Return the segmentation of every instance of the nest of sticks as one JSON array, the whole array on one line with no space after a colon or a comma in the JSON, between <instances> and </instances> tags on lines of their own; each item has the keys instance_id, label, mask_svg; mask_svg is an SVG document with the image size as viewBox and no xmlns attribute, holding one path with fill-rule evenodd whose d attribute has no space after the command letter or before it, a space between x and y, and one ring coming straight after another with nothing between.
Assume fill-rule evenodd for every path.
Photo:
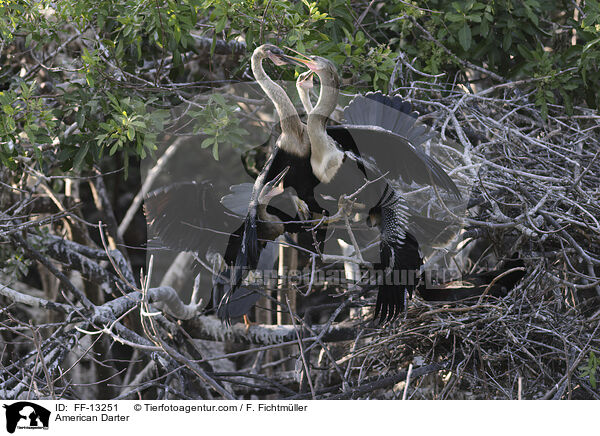
<instances>
[{"instance_id":1,"label":"nest of sticks","mask_svg":"<svg viewBox=\"0 0 600 436\"><path fill-rule=\"evenodd\" d=\"M130 398L135 395L170 398L270 398L289 399L376 398L503 399L600 398L595 379L600 343L600 175L599 116L586 108L574 107L570 116L562 105L549 105L545 118L533 102L535 93L524 94L507 83L475 93L443 93L413 84L395 91L406 96L423 115L421 119L439 134L437 151L460 186L470 188L470 204L457 219L462 226L461 239L447 251L450 256L461 256L463 274L504 273L507 260L519 258L523 278L502 293L483 292L466 300L433 303L417 293L400 319L382 326L371 322L374 297L345 289L334 290L344 297L309 302L296 311L281 300L277 309L290 315L285 325L226 326L211 316L198 316L194 304L169 310L171 314L142 318L143 330L119 321L137 305L178 299L165 287L132 292L128 283L135 281L131 266L114 251L94 249L53 236L42 253L38 236L22 233L38 224L11 229L3 226L3 238L49 269L76 300L83 301L84 312L67 303L56 304L17 286L0 288L11 315L3 329L3 337L10 344L27 326L18 321L24 304L28 312L46 310L57 312L48 324L35 324L53 332L47 340L33 335L33 345L19 344L6 351L23 355L6 366L0 387L9 399L27 395L29 384L13 374L29 374L39 388L38 397L93 398L98 392L74 392L71 382L44 383L70 355L73 367L82 359L76 345L88 337L88 332L102 326L108 351L116 340L136 352L121 358L129 362L125 378L116 374L110 383L123 387L109 398ZM78 286L53 266L57 260L63 269L79 270L91 282L109 284L113 296L94 305L77 293ZM312 303L311 312L320 311L318 323L306 314ZM38 366L35 349L43 351L42 364Z\"/></svg>"},{"instance_id":2,"label":"nest of sticks","mask_svg":"<svg viewBox=\"0 0 600 436\"><path fill-rule=\"evenodd\" d=\"M600 170L599 115L587 109L575 107L571 116L562 105L548 105L548 115L544 118L534 103L534 93L524 94L504 84L475 94L460 92L443 95L414 85L404 90L415 107L428 114L423 119L440 135L455 176L472 187L473 204L462 218L468 243L455 249L455 253L477 246L466 254L466 266L472 273L499 270L506 260L517 256L523 261L524 277L503 296L481 295L467 300L449 303L430 303L418 297L413 300L403 318L380 330L360 329L355 341L348 342L336 359L347 378L340 383L353 385L340 396L346 398L470 398L505 399L600 398L599 392L590 373L595 371L594 358L600 347ZM388 380L384 388L374 380ZM415 378L415 368L422 370Z\"/></svg>"},{"instance_id":3,"label":"nest of sticks","mask_svg":"<svg viewBox=\"0 0 600 436\"><path fill-rule=\"evenodd\" d=\"M523 272L514 285L500 293L483 292L461 301L433 302L424 294L415 296L401 318L383 326L371 323L373 300L357 297L327 306L330 310L318 332L300 317L296 319L297 342L305 344L270 359L263 374L281 385L295 378L297 394L273 391L276 398L550 399L571 398L600 398L593 374L596 370L595 356L600 350L600 199L600 148L598 133L600 117L588 109L575 107L571 116L561 105L549 105L545 119L532 101L534 93L524 94L504 84L475 94L433 92L414 85L400 90L424 116L420 118L439 134L436 150L459 185L469 187L471 200L464 213L455 218L462 225L461 237L448 250L450 256L461 256L463 274L484 274L497 278L516 269ZM238 362L238 370L261 368L258 347L254 359ZM517 258L522 266L507 270L506 263ZM283 371L290 360L295 361L294 371ZM261 327L249 327L248 334L253 335ZM363 307L356 312L346 310L352 307ZM279 311L289 310L280 304Z\"/></svg>"}]
</instances>

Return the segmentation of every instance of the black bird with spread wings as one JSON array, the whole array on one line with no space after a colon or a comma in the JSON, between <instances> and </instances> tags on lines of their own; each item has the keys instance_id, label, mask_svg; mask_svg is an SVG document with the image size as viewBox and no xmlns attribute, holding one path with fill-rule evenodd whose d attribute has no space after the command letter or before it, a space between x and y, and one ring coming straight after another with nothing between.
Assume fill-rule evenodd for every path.
<instances>
[{"instance_id":1,"label":"black bird with spread wings","mask_svg":"<svg viewBox=\"0 0 600 436\"><path fill-rule=\"evenodd\" d=\"M271 156L264 166L272 171L262 173L253 185L244 184L227 187L233 192L220 192L209 182L187 182L174 184L157 190L147 196L145 206L149 231L166 247L180 251L198 252L201 260L208 254L220 254L226 265L224 271L213 271L213 302L221 319L229 323L233 314L246 313L258 297L256 293L241 288L242 281L248 272L260 266L261 254L268 242L287 232L297 233L300 226L295 204L290 209L269 203L282 192L279 185L289 186L288 180L305 180L293 187L307 198L312 189L306 187L306 177L312 175L309 165L302 166L303 156L309 152L308 139L295 109L284 90L265 73L262 63L264 59L269 59L276 64L283 64L279 57L284 53L278 48L268 43L257 48L252 55L252 68L257 82L274 104L280 118L281 132ZM272 264L263 258L263 264Z\"/></svg>"},{"instance_id":2,"label":"black bird with spread wings","mask_svg":"<svg viewBox=\"0 0 600 436\"><path fill-rule=\"evenodd\" d=\"M251 293L241 285L244 274L258 265L267 240L273 240L285 230L296 232L303 230L294 214L274 214L268 210L269 193L273 191L272 181L283 181L283 186L293 188L298 198L307 206L312 218L319 213L329 215L331 207L326 205L328 199L338 200L369 180L369 199L364 203L373 205L369 211L370 224L377 227L381 233L380 260L374 266L388 275L394 271L416 271L421 265L418 244L407 228L420 228L423 235L437 232L440 224L412 212L400 194L392 189L388 181L397 179L440 187L459 199L460 193L453 181L439 165L418 147L429 138L428 130L416 124L416 117L408 104L398 97L390 97L377 93L356 97L345 110L346 124L326 127L327 121L337 102L339 80L334 65L324 58L312 57L300 60L284 55L279 48L267 44L256 49L252 57L253 72L258 83L274 104L280 119L282 131L264 168L252 187L245 217L231 213L231 205L225 207L206 184L183 184L155 192L147 198L146 207L150 227L167 246L180 250L193 251L213 238L225 238L228 242L216 244L226 248L223 256L228 267L226 274L220 275L215 290L222 318L228 320L232 313L241 313L250 309L257 297L245 298ZM321 78L321 91L317 105L310 110L307 125L301 122L296 110L285 92L266 75L261 63L267 57L278 65L291 61L307 66ZM393 318L404 306L405 294L413 292L414 284L393 284L380 285L376 311L382 320ZM182 204L197 204L202 208L193 220L187 210L178 210ZM219 221L214 227L203 225L208 213ZM227 305L239 300L238 307L227 309ZM223 285L222 277L226 277L227 284ZM319 230L324 235L323 225Z\"/></svg>"}]
</instances>

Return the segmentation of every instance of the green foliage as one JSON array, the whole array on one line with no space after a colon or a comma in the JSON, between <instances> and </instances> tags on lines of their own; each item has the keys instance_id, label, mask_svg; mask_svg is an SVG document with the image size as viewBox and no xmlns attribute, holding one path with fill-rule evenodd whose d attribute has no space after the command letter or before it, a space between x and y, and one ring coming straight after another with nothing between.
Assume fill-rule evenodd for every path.
<instances>
[{"instance_id":1,"label":"green foliage","mask_svg":"<svg viewBox=\"0 0 600 436\"><path fill-rule=\"evenodd\" d=\"M279 0L134 0L61 2L14 0L1 0L0 5L0 35L3 45L0 60L0 162L15 171L23 158L41 168L82 171L106 157L122 156L125 169L131 156L141 158L156 148L162 133L173 127L166 110L194 97L194 92L177 83L209 79L206 75L189 77L196 57L207 71L222 68L213 59L217 41L245 41L247 54L236 60L236 66L227 70L228 77L242 78L253 49L266 41L329 58L338 65L348 93L360 90L387 90L401 85L398 80L418 80L422 83L447 81L450 88L456 77L466 82L465 61L483 68L507 80L529 79L528 87L536 92L533 100L545 117L553 103L563 105L569 114L575 105L586 105L597 110L600 100L600 5L598 0L582 1L582 14L577 17L571 2L531 0L455 1L430 0L425 10L420 2L375 2L365 11L366 4L344 0L303 0L290 2ZM215 159L225 143L238 148L245 138L231 106L214 98L188 112L202 126L203 146L212 148ZM389 83L401 55L426 76L412 72ZM296 71L268 66L271 74L292 80ZM210 51L198 41L209 37ZM491 80L484 74L474 80ZM433 76L446 73L442 80Z\"/></svg>"},{"instance_id":2,"label":"green foliage","mask_svg":"<svg viewBox=\"0 0 600 436\"><path fill-rule=\"evenodd\" d=\"M147 107L151 107L154 98L145 102L130 97L126 97L119 100L108 91L107 96L110 102L111 118L104 122L99 123L101 133L95 137L96 142L101 157L104 150L108 148L110 157L117 151L125 151L124 155L126 160L125 168L127 172L127 159L130 154L134 154L141 158L145 158L148 151L155 151L158 132L162 131L169 112L162 110L155 110L147 113ZM90 144L86 143L75 155L74 164L76 168L80 165L86 154L85 150Z\"/></svg>"},{"instance_id":3,"label":"green foliage","mask_svg":"<svg viewBox=\"0 0 600 436\"><path fill-rule=\"evenodd\" d=\"M439 46L423 36L422 26L454 55L499 75L508 80L531 78L537 79L535 102L545 116L549 104L555 103L564 105L570 114L573 105L586 104L593 108L598 108L600 97L596 91L600 82L600 75L597 67L600 55L600 8L598 0L589 0L582 3L585 18L575 21L573 5L557 1L545 2L538 0L497 0L488 2L471 0L462 0L451 2L437 0L428 2L429 13L404 3L387 6L381 12L390 16L403 14L413 16L414 20L395 21L384 27L391 32L398 31L402 33L402 38L398 38L392 48L404 51L416 60L415 67L425 73L434 74L445 72L451 77L462 68L453 57L441 52Z\"/></svg>"},{"instance_id":4,"label":"green foliage","mask_svg":"<svg viewBox=\"0 0 600 436\"><path fill-rule=\"evenodd\" d=\"M592 350L588 359L586 365L584 365L579 368L581 372L580 375L581 377L588 378L592 388L596 389L597 385L597 372L600 367L600 358L596 357L595 353Z\"/></svg>"},{"instance_id":5,"label":"green foliage","mask_svg":"<svg viewBox=\"0 0 600 436\"><path fill-rule=\"evenodd\" d=\"M13 89L0 92L1 121L0 126L0 142L1 146L0 159L4 165L12 169L16 168L16 159L20 156L33 157L39 160L42 156L38 145L51 142L55 125L54 117L52 111L41 98L34 96L35 82L17 81Z\"/></svg>"},{"instance_id":6,"label":"green foliage","mask_svg":"<svg viewBox=\"0 0 600 436\"><path fill-rule=\"evenodd\" d=\"M224 97L219 94L212 94L205 109L201 111L191 111L191 116L195 118L197 123L193 133L202 133L207 136L201 143L202 148L212 147L213 156L217 161L219 158L219 145L224 144L239 148L244 142L244 137L249 133L240 126L240 119L235 116L237 106L227 104Z\"/></svg>"},{"instance_id":7,"label":"green foliage","mask_svg":"<svg viewBox=\"0 0 600 436\"><path fill-rule=\"evenodd\" d=\"M3 274L16 280L19 280L28 274L32 261L26 257L24 251L20 248L14 249L8 245L2 244L0 247L0 270Z\"/></svg>"}]
</instances>

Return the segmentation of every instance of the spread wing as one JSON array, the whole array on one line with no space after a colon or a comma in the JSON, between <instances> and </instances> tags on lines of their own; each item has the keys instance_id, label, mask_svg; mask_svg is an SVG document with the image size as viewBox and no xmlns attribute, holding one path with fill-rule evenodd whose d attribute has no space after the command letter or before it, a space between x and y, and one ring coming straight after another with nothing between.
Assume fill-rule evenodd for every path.
<instances>
[{"instance_id":1,"label":"spread wing","mask_svg":"<svg viewBox=\"0 0 600 436\"><path fill-rule=\"evenodd\" d=\"M423 151L420 145L434 136L424 125L417 123L417 114L411 110L410 104L399 97L389 97L378 92L356 97L344 110L346 124L328 127L326 132L339 144L343 144L344 149L355 152L366 161L371 163L390 179L402 178L403 182L434 185L452 193L456 198L461 199L461 194L455 183L437 161Z\"/></svg>"}]
</instances>

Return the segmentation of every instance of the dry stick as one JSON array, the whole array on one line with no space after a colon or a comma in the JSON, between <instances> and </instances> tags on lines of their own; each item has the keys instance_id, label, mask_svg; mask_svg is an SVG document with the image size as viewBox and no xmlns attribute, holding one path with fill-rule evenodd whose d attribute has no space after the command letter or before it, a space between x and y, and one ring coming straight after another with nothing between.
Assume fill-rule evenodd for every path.
<instances>
[{"instance_id":1,"label":"dry stick","mask_svg":"<svg viewBox=\"0 0 600 436\"><path fill-rule=\"evenodd\" d=\"M413 368L413 364L411 363L410 362L409 367L407 372L405 384L403 392L402 400L406 400L407 398L408 390L410 382L410 379Z\"/></svg>"},{"instance_id":2,"label":"dry stick","mask_svg":"<svg viewBox=\"0 0 600 436\"><path fill-rule=\"evenodd\" d=\"M66 214L66 222L70 228L69 234L72 235L73 233L73 226L76 226L77 222L74 220L69 212L60 201L57 196L44 181L40 186L46 193L46 194L51 200L55 205L60 212Z\"/></svg>"},{"instance_id":3,"label":"dry stick","mask_svg":"<svg viewBox=\"0 0 600 436\"><path fill-rule=\"evenodd\" d=\"M126 278L121 270L111 255L106 242L103 230L103 226L102 221L99 221L98 224L99 233L103 247L110 263L117 274L126 285L132 289L138 292L143 292L136 285Z\"/></svg>"},{"instance_id":4,"label":"dry stick","mask_svg":"<svg viewBox=\"0 0 600 436\"><path fill-rule=\"evenodd\" d=\"M98 177L96 177L90 181L89 185L91 189L95 204L98 210L102 212L107 221L107 229L109 236L109 242L112 249L118 249L127 260L128 258L128 253L121 235L118 234L118 227L113 208L108 198L108 196L102 175L99 168L95 167L94 171Z\"/></svg>"},{"instance_id":5,"label":"dry stick","mask_svg":"<svg viewBox=\"0 0 600 436\"><path fill-rule=\"evenodd\" d=\"M279 253L278 260L278 275L276 296L277 302L279 306L283 306L284 302L284 296L287 303L287 294L289 289L286 289L284 285L286 268L285 265L285 256L286 248L283 244L280 244L278 248ZM291 321L287 319L286 313L282 310L278 310L276 313L276 323L279 325L287 324Z\"/></svg>"},{"instance_id":6,"label":"dry stick","mask_svg":"<svg viewBox=\"0 0 600 436\"><path fill-rule=\"evenodd\" d=\"M583 249L567 231L561 230L561 234L566 238L581 256L581 257L585 259L588 271L588 275L594 280L597 280L593 265L596 263L592 257L586 253ZM556 227L560 229L560 225L548 214L543 211L540 211L541 214ZM596 291L599 297L600 295L600 286L596 286Z\"/></svg>"},{"instance_id":7,"label":"dry stick","mask_svg":"<svg viewBox=\"0 0 600 436\"><path fill-rule=\"evenodd\" d=\"M581 173L573 183L570 187L570 190L572 190L578 185L581 180L590 169L600 154L600 148L596 153L591 161L587 167Z\"/></svg>"},{"instance_id":8,"label":"dry stick","mask_svg":"<svg viewBox=\"0 0 600 436\"><path fill-rule=\"evenodd\" d=\"M68 315L74 312L73 308L67 305L50 301L40 298L24 294L0 283L0 294L16 303L24 304L31 307L48 309L57 311Z\"/></svg>"},{"instance_id":9,"label":"dry stick","mask_svg":"<svg viewBox=\"0 0 600 436\"><path fill-rule=\"evenodd\" d=\"M31 257L41 263L56 277L60 280L63 285L79 299L86 309L93 311L95 310L94 304L87 298L83 292L75 287L68 278L43 256L38 251L34 249L25 241L21 235L15 234L12 237Z\"/></svg>"},{"instance_id":10,"label":"dry stick","mask_svg":"<svg viewBox=\"0 0 600 436\"><path fill-rule=\"evenodd\" d=\"M57 400L54 392L54 385L53 380L50 376L46 363L42 355L42 351L40 346L39 335L39 330L35 329L30 319L29 327L32 333L32 339L36 348L38 356L40 356L40 363L46 379L46 383L49 390L51 396L53 400Z\"/></svg>"},{"instance_id":11,"label":"dry stick","mask_svg":"<svg viewBox=\"0 0 600 436\"><path fill-rule=\"evenodd\" d=\"M355 29L357 29L357 26L360 26L375 1L376 0L371 0L367 6L355 22L354 25Z\"/></svg>"},{"instance_id":12,"label":"dry stick","mask_svg":"<svg viewBox=\"0 0 600 436\"><path fill-rule=\"evenodd\" d=\"M152 317L144 314L144 312L148 313L149 306L148 297L148 291L151 279L153 260L153 256L151 256L147 275L144 281L144 285L142 291L143 295L142 306L145 310L140 312L142 326L148 338L169 355L180 363L184 365L206 383L214 389L226 399L231 400L235 400L234 395L227 390L213 379L200 367L163 341L154 322ZM148 328L150 327L152 331Z\"/></svg>"},{"instance_id":13,"label":"dry stick","mask_svg":"<svg viewBox=\"0 0 600 436\"><path fill-rule=\"evenodd\" d=\"M202 363L212 361L232 358L264 351L298 344L298 340L294 340L275 344L262 346L246 350L224 354L224 355L201 359L196 363ZM311 342L315 340L315 336L301 339L302 342Z\"/></svg>"},{"instance_id":14,"label":"dry stick","mask_svg":"<svg viewBox=\"0 0 600 436\"><path fill-rule=\"evenodd\" d=\"M487 295L492 286L499 280L504 277L514 272L519 271L525 271L527 270L523 267L516 267L505 271L494 278L486 288L479 298L477 304L477 306L479 306Z\"/></svg>"},{"instance_id":15,"label":"dry stick","mask_svg":"<svg viewBox=\"0 0 600 436\"><path fill-rule=\"evenodd\" d=\"M309 366L306 360L304 348L298 330L297 326L295 322L295 316L292 310L288 299L286 297L286 301L290 315L291 320L296 333L298 346L299 346L301 358L304 366L304 371L308 381L309 386L311 391L312 399L315 399L315 393L310 372Z\"/></svg>"},{"instance_id":16,"label":"dry stick","mask_svg":"<svg viewBox=\"0 0 600 436\"><path fill-rule=\"evenodd\" d=\"M317 336L310 326L307 325L303 320L299 319L299 320L303 325L315 338L315 343L307 348L306 352L309 352L312 347L316 344L319 344L331 362L335 370L338 374L343 382L343 389L346 390L349 386L345 373L342 371L328 347L322 341L319 336Z\"/></svg>"},{"instance_id":17,"label":"dry stick","mask_svg":"<svg viewBox=\"0 0 600 436\"><path fill-rule=\"evenodd\" d=\"M446 73L434 74L436 75L426 73L415 68L406 58L406 54L400 50L398 56L394 60L395 66L390 76L388 87L388 94L392 94L395 90L393 89L393 85L395 81L397 72L399 68L400 62L407 67L407 68L415 73L428 78L438 78L442 77L446 75Z\"/></svg>"},{"instance_id":18,"label":"dry stick","mask_svg":"<svg viewBox=\"0 0 600 436\"><path fill-rule=\"evenodd\" d=\"M70 43L80 36L80 33L76 33L78 34L73 35L64 42L55 50L41 61L34 67L27 72L23 78L23 80L27 80L38 71L42 67L46 68L44 64L46 64L49 60L53 58ZM84 30L84 33L87 29L87 26Z\"/></svg>"},{"instance_id":19,"label":"dry stick","mask_svg":"<svg viewBox=\"0 0 600 436\"><path fill-rule=\"evenodd\" d=\"M137 393L143 390L151 387L155 387L159 389L164 388L164 385L158 385L157 381L165 380L169 377L181 370L185 366L180 365L159 375L154 378L147 381L148 382L141 383L142 379L149 377L148 372L154 369L156 366L156 361L152 361L155 365L151 365L150 361L138 376L134 380L129 386L133 389L126 394L122 394L112 399L114 400L123 399L132 394ZM138 379L141 384L134 384ZM213 399L212 396L208 399Z\"/></svg>"},{"instance_id":20,"label":"dry stick","mask_svg":"<svg viewBox=\"0 0 600 436\"><path fill-rule=\"evenodd\" d=\"M76 359L70 367L63 371L61 371L61 373L57 378L53 380L54 385L55 384L60 380L64 378L69 372L77 366L80 362L92 349L97 342L101 339L102 335L98 335L98 336L90 345L81 355L80 357Z\"/></svg>"},{"instance_id":21,"label":"dry stick","mask_svg":"<svg viewBox=\"0 0 600 436\"><path fill-rule=\"evenodd\" d=\"M221 377L227 377L232 383L241 385L256 389L275 390L279 390L280 392L284 392L291 395L295 395L297 393L290 389L281 383L277 381L261 375L252 373L242 372L244 373L236 372L215 372L214 375ZM262 381L272 386L263 385L259 385L243 384L239 383L239 379L243 379L244 378L248 378Z\"/></svg>"},{"instance_id":22,"label":"dry stick","mask_svg":"<svg viewBox=\"0 0 600 436\"><path fill-rule=\"evenodd\" d=\"M321 332L316 336L315 341L312 345L307 348L307 351L310 351L317 343L321 343L324 337L329 331L334 321L342 310L349 304L353 301L349 298L343 301L333 313L330 317L328 321L323 327ZM310 330L314 330L311 327Z\"/></svg>"},{"instance_id":23,"label":"dry stick","mask_svg":"<svg viewBox=\"0 0 600 436\"><path fill-rule=\"evenodd\" d=\"M29 389L30 391L32 386L36 389L37 396L42 397L35 383L35 378L38 371L38 362L41 367L46 379L46 384L54 399L55 399L53 391L54 391L52 381L49 376L48 370L46 364L45 358L47 354L42 355L42 351L39 343L39 339L36 335L36 331L33 327L32 323L27 324L15 318L9 313L7 313L8 318L16 324L22 326L22 328L32 331L32 337L27 336L25 333L22 333L15 328L7 326L3 323L0 324L16 335L34 343L35 349L36 350L29 353L29 357L36 356L30 363L27 368L17 368L24 373L27 369L32 368L28 371L31 371ZM10 391L14 392L20 385L24 388L24 377L19 377L15 374L12 374L5 382L12 378L19 383ZM14 364L4 369L10 369Z\"/></svg>"},{"instance_id":24,"label":"dry stick","mask_svg":"<svg viewBox=\"0 0 600 436\"><path fill-rule=\"evenodd\" d=\"M156 363L154 360L150 360L142 370L136 374L135 378L129 383L128 381L129 375L126 376L125 380L126 382L118 398L122 398L135 392L135 386L139 386L143 379L147 378L149 373L156 368Z\"/></svg>"},{"instance_id":25,"label":"dry stick","mask_svg":"<svg viewBox=\"0 0 600 436\"><path fill-rule=\"evenodd\" d=\"M550 201L554 201L554 199L556 192L552 189L551 185L549 190L547 186L541 186L543 182L544 185L551 183L561 183L561 180L564 184L564 180L555 178L551 179L547 178L545 175L538 177L539 174L546 174L542 172L542 168L539 168L539 173L534 175L534 179L533 181L534 185L536 188L540 187L546 194L550 194ZM517 174L518 178L522 180L527 180L528 175L530 171L522 171L521 174ZM518 169L522 169L523 168L519 163L514 160L511 160L511 163L514 163L514 167ZM565 224L564 220L559 227L556 227L560 230L567 230L560 227ZM593 202L594 195L587 196L587 198L591 199L589 200ZM505 173L504 169L508 165L505 164L501 165L503 173L504 171ZM590 212L587 211L587 208L584 208L583 213L585 213L589 215ZM579 202L577 207L579 207L579 205L585 205L585 203L583 202ZM539 143L538 143L538 144L534 146L539 146L544 145ZM575 234L571 233L574 237L575 238L576 238ZM587 248L584 244L580 245ZM535 155L529 154L530 157ZM571 219L569 222L574 220ZM530 187L526 188L530 189ZM575 249L572 250L575 251ZM544 177L545 179L542 178ZM588 180L587 178L586 181ZM586 198L585 196L584 199ZM529 217L528 215L527 218Z\"/></svg>"},{"instance_id":26,"label":"dry stick","mask_svg":"<svg viewBox=\"0 0 600 436\"><path fill-rule=\"evenodd\" d=\"M170 356L194 373L202 380L218 392L224 398L230 400L236 400L235 396L212 378L201 368L196 364L167 344L158 336L151 339Z\"/></svg>"},{"instance_id":27,"label":"dry stick","mask_svg":"<svg viewBox=\"0 0 600 436\"><path fill-rule=\"evenodd\" d=\"M359 341L360 340L364 330L360 330L354 342L352 347L349 352L348 357L348 361L344 375L344 378L347 379L350 375L354 358L354 354L356 351ZM337 362L336 360L336 364L340 364L343 362Z\"/></svg>"},{"instance_id":28,"label":"dry stick","mask_svg":"<svg viewBox=\"0 0 600 436\"><path fill-rule=\"evenodd\" d=\"M353 247L354 247L355 255L360 263L363 264L364 260L362 256L361 251L355 236L352 230L348 219L347 213L344 217L344 221L346 229L350 237Z\"/></svg>"},{"instance_id":29,"label":"dry stick","mask_svg":"<svg viewBox=\"0 0 600 436\"><path fill-rule=\"evenodd\" d=\"M384 389L394 385L399 382L406 380L409 371L402 371L398 373L372 382L363 383L358 387L347 392L329 397L330 400L336 400L352 398L358 396L367 394L379 389ZM443 362L441 363L435 363L417 368L411 371L411 376L415 378L445 369L447 366L447 362Z\"/></svg>"},{"instance_id":30,"label":"dry stick","mask_svg":"<svg viewBox=\"0 0 600 436\"><path fill-rule=\"evenodd\" d=\"M564 384L568 379L573 372L574 372L584 356L584 351L582 351L572 365L567 369L567 373L540 399L547 400L553 398L553 395L560 389L564 389Z\"/></svg>"}]
</instances>

